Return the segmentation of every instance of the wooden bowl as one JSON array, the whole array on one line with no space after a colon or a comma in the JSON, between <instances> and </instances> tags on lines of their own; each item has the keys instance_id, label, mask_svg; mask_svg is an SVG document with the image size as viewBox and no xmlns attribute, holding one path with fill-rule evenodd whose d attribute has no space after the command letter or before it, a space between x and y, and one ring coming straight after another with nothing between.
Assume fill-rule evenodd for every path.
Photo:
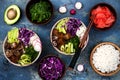
<instances>
[{"instance_id":1,"label":"wooden bowl","mask_svg":"<svg viewBox=\"0 0 120 80\"><path fill-rule=\"evenodd\" d=\"M97 70L93 63L93 55L98 47L103 46L101 45L106 45L106 44L114 46L116 50L118 50L120 53L120 49L116 44L109 42L104 42L102 43L101 43L94 47L94 48L91 53L90 58L90 64L94 71L100 75L103 76L111 76L117 73L120 69L120 64L119 64L117 69L116 70L109 73L102 73L101 71Z\"/></svg>"}]
</instances>

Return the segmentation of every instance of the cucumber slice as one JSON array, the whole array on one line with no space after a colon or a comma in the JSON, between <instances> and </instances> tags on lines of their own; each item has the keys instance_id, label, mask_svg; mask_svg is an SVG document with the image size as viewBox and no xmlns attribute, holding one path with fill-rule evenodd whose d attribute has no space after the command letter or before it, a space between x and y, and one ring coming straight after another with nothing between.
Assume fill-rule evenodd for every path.
<instances>
[{"instance_id":1,"label":"cucumber slice","mask_svg":"<svg viewBox=\"0 0 120 80\"><path fill-rule=\"evenodd\" d=\"M73 43L71 43L71 52L74 52Z\"/></svg>"},{"instance_id":2,"label":"cucumber slice","mask_svg":"<svg viewBox=\"0 0 120 80\"><path fill-rule=\"evenodd\" d=\"M68 44L65 44L65 52L68 53Z\"/></svg>"},{"instance_id":3,"label":"cucumber slice","mask_svg":"<svg viewBox=\"0 0 120 80\"><path fill-rule=\"evenodd\" d=\"M73 49L73 52L75 52L75 49Z\"/></svg>"},{"instance_id":4,"label":"cucumber slice","mask_svg":"<svg viewBox=\"0 0 120 80\"><path fill-rule=\"evenodd\" d=\"M70 54L71 53L73 52L73 44L69 42L69 43L65 45L65 52Z\"/></svg>"},{"instance_id":5,"label":"cucumber slice","mask_svg":"<svg viewBox=\"0 0 120 80\"><path fill-rule=\"evenodd\" d=\"M65 50L65 48L63 44L60 48L60 50L64 52Z\"/></svg>"},{"instance_id":6,"label":"cucumber slice","mask_svg":"<svg viewBox=\"0 0 120 80\"><path fill-rule=\"evenodd\" d=\"M68 43L68 52L71 53L71 43Z\"/></svg>"}]
</instances>

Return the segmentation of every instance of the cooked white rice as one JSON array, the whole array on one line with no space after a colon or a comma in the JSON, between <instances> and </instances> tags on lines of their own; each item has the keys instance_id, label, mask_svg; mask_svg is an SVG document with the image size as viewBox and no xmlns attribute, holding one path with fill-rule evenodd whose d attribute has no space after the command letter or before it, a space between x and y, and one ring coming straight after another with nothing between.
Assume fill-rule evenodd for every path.
<instances>
[{"instance_id":1,"label":"cooked white rice","mask_svg":"<svg viewBox=\"0 0 120 80\"><path fill-rule=\"evenodd\" d=\"M103 45L99 47L98 47L93 55L93 63L97 70L101 71L103 73L107 72L108 73L113 71L117 69L119 64L120 64L120 52L117 50L116 50L114 46L110 45Z\"/></svg>"}]
</instances>

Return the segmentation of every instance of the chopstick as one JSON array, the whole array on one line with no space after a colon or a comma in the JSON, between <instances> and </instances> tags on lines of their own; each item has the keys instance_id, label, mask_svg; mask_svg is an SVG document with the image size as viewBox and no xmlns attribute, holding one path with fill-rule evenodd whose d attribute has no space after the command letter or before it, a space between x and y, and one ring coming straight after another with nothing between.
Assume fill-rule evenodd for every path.
<instances>
[{"instance_id":1,"label":"chopstick","mask_svg":"<svg viewBox=\"0 0 120 80\"><path fill-rule=\"evenodd\" d=\"M80 48L83 48L84 46L84 44L88 36L88 35L93 23L93 21L92 19L88 25L88 27L84 34L84 35L79 45Z\"/></svg>"},{"instance_id":2,"label":"chopstick","mask_svg":"<svg viewBox=\"0 0 120 80\"><path fill-rule=\"evenodd\" d=\"M93 22L92 18L90 22L88 25L88 26L87 30L86 30L84 35L79 45L79 47L77 51L75 53L72 59L68 68L70 70L74 69L74 67L76 63L77 59L78 59L83 47L84 47L84 44L88 36L90 30L93 23Z\"/></svg>"}]
</instances>

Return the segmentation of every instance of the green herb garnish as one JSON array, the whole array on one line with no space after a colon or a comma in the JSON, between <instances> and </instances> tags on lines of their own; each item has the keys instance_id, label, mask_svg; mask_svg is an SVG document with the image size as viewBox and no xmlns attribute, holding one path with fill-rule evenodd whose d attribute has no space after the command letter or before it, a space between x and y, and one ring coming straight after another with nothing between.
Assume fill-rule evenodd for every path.
<instances>
[{"instance_id":1,"label":"green herb garnish","mask_svg":"<svg viewBox=\"0 0 120 80\"><path fill-rule=\"evenodd\" d=\"M33 21L42 22L48 20L51 16L52 15L51 12L51 6L48 2L41 0L40 2L35 4L30 7L30 13L32 22Z\"/></svg>"},{"instance_id":2,"label":"green herb garnish","mask_svg":"<svg viewBox=\"0 0 120 80\"><path fill-rule=\"evenodd\" d=\"M77 50L79 45L80 41L78 36L76 36L72 38L68 41L72 43L73 43L73 47L76 51Z\"/></svg>"}]
</instances>

